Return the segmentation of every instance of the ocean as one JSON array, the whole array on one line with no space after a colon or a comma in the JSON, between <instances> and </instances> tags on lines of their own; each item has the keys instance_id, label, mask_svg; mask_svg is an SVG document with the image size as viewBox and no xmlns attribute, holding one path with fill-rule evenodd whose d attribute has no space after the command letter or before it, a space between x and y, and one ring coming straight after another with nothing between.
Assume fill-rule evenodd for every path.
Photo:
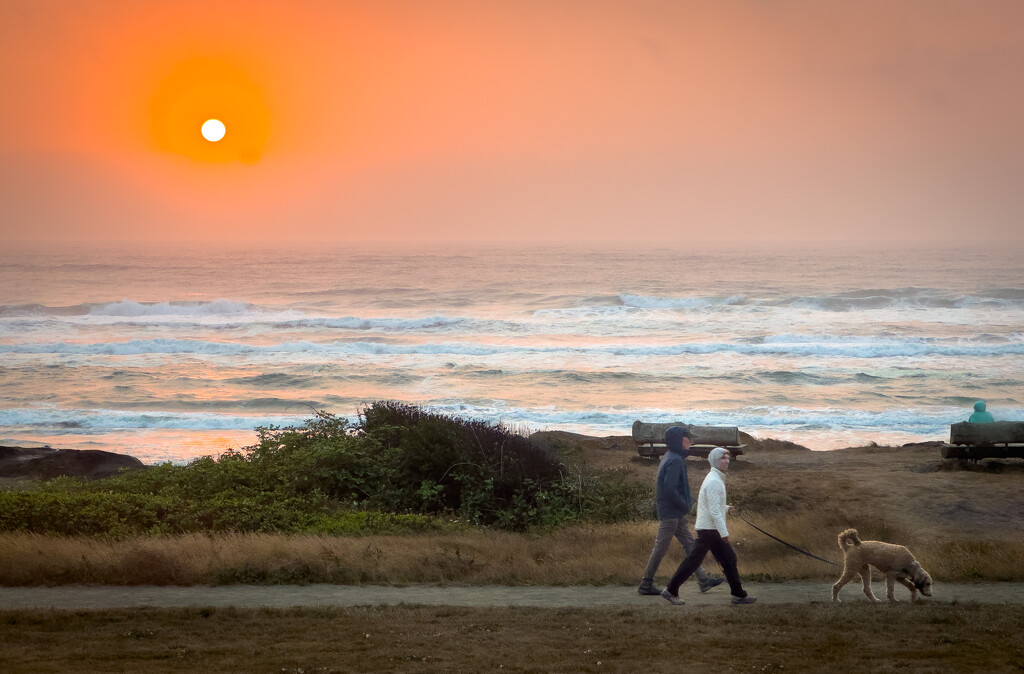
<instances>
[{"instance_id":1,"label":"ocean","mask_svg":"<svg viewBox=\"0 0 1024 674\"><path fill-rule=\"evenodd\" d=\"M299 424L320 409L355 420L363 406L376 400L399 400L440 412L506 425L515 431L563 430L594 435L628 435L634 419L734 426L755 436L791 440L814 449L948 439L948 424L966 420L976 399L985 400L997 419L1024 419L1024 255L1015 250L780 250L594 249L562 247L396 249L198 245L169 247L73 247L0 250L0 444L110 450L131 454L148 463L177 462L254 444L256 426Z\"/></svg>"}]
</instances>

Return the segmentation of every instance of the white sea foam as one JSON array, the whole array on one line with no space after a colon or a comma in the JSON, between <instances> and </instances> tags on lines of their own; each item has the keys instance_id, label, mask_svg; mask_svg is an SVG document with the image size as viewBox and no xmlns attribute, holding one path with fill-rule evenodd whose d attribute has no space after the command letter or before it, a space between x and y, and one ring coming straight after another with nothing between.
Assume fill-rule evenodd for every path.
<instances>
[{"instance_id":1,"label":"white sea foam","mask_svg":"<svg viewBox=\"0 0 1024 674\"><path fill-rule=\"evenodd\" d=\"M701 309L713 306L728 306L746 303L746 295L735 295L723 298L703 297L660 297L626 294L621 294L620 299L624 306L649 309Z\"/></svg>"},{"instance_id":2,"label":"white sea foam","mask_svg":"<svg viewBox=\"0 0 1024 674\"><path fill-rule=\"evenodd\" d=\"M153 303L145 303L127 299L117 302L92 306L88 313L95 316L139 317L150 316L236 316L250 311L250 306L245 303L224 299L209 301L186 302L180 301L168 301Z\"/></svg>"},{"instance_id":3,"label":"white sea foam","mask_svg":"<svg viewBox=\"0 0 1024 674\"><path fill-rule=\"evenodd\" d=\"M433 315L424 317L404 318L376 317L362 317L348 316L336 318L316 317L275 321L273 327L295 329L325 329L376 332L416 332L458 328L479 331L488 330L487 322L468 318ZM490 321L499 328L507 328L510 324L506 321Z\"/></svg>"},{"instance_id":4,"label":"white sea foam","mask_svg":"<svg viewBox=\"0 0 1024 674\"><path fill-rule=\"evenodd\" d=\"M891 338L872 339L867 337L786 335L767 337L758 343L734 342L693 342L670 345L598 344L573 343L563 346L544 344L494 344L475 342L430 342L407 344L362 341L318 343L303 340L273 344L258 344L186 339L134 339L122 342L80 343L75 342L0 344L0 353L64 355L102 355L187 354L201 356L233 356L312 353L332 357L351 355L465 355L476 356L530 354L591 355L595 357L659 357L729 353L745 355L864 358L942 356L977 357L1024 355L1024 341L1017 340L994 343L990 340L953 339Z\"/></svg>"},{"instance_id":5,"label":"white sea foam","mask_svg":"<svg viewBox=\"0 0 1024 674\"><path fill-rule=\"evenodd\" d=\"M1024 311L1024 299L1017 297L1014 289L993 292L994 296L963 295L927 289L914 289L908 292L899 289L869 294L828 294L800 296L768 294L758 296L740 293L726 296L661 296L621 294L616 304L576 304L572 306L538 309L534 317L549 319L660 320L677 323L680 314L712 315L723 313L731 320L739 315L763 313L767 311L798 311L824 315L847 314L870 317L895 316L900 321L900 315L893 312L912 312L902 316L928 322L935 321L970 324L982 316L1014 315Z\"/></svg>"},{"instance_id":6,"label":"white sea foam","mask_svg":"<svg viewBox=\"0 0 1024 674\"><path fill-rule=\"evenodd\" d=\"M278 425L283 426L299 424L311 415L305 414L252 415L207 413L145 412L103 409L65 409L48 407L44 408L28 408L0 409L0 426L7 432L28 431L45 428L48 434L83 434L108 433L124 429L226 430L251 430L258 426Z\"/></svg>"},{"instance_id":7,"label":"white sea foam","mask_svg":"<svg viewBox=\"0 0 1024 674\"><path fill-rule=\"evenodd\" d=\"M9 307L0 307L0 330L26 330L30 329L59 331L62 325L70 327L115 325L119 324L155 327L167 326L178 330L224 327L264 327L268 329L312 330L336 330L378 332L421 332L444 331L487 332L514 332L523 328L513 321L454 316L439 314L404 317L378 316L319 316L300 311L269 309L247 303L222 300L207 302L174 302L142 303L131 300L123 300L116 303L70 307L45 307L40 305Z\"/></svg>"}]
</instances>

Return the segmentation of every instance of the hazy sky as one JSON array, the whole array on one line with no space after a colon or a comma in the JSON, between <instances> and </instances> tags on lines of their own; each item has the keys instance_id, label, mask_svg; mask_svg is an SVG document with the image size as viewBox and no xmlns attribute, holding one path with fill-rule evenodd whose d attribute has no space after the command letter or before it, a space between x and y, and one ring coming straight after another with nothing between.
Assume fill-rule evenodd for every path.
<instances>
[{"instance_id":1,"label":"hazy sky","mask_svg":"<svg viewBox=\"0 0 1024 674\"><path fill-rule=\"evenodd\" d=\"M365 242L541 241L670 245L693 243L976 243L1024 247L1024 3L1017 0L705 0L369 0L348 2L329 0L0 0L0 235L4 241L202 240ZM206 118L223 119L228 134L216 144L202 139L199 127Z\"/></svg>"}]
</instances>

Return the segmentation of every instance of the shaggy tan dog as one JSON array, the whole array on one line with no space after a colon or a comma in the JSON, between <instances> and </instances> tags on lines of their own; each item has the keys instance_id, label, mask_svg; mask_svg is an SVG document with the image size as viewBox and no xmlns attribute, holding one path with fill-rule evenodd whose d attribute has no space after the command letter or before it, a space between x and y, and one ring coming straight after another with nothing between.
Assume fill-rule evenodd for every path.
<instances>
[{"instance_id":1,"label":"shaggy tan dog","mask_svg":"<svg viewBox=\"0 0 1024 674\"><path fill-rule=\"evenodd\" d=\"M878 541L861 541L855 529L846 529L838 535L838 544L844 555L844 568L842 576L832 587L832 601L837 603L839 591L857 575L861 576L865 595L873 602L879 602L871 590L871 573L869 565L877 567L886 577L887 588L887 599L891 602L895 602L894 591L895 581L899 582L911 591L911 601L916 601L918 591L925 596L931 596L932 579L906 547Z\"/></svg>"}]
</instances>

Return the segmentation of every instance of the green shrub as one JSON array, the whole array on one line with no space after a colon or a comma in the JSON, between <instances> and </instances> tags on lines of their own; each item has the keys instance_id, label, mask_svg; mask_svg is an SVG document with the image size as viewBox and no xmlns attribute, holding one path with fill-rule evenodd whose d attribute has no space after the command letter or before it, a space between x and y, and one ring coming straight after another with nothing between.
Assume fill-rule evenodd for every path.
<instances>
[{"instance_id":1,"label":"green shrub","mask_svg":"<svg viewBox=\"0 0 1024 674\"><path fill-rule=\"evenodd\" d=\"M523 437L496 425L426 412L417 407L387 401L374 403L363 411L361 430L364 438L372 440L392 462L388 474L382 476L385 485L375 501L382 509L411 510L422 512L454 511L475 523L510 529L522 529L542 522L544 509L542 501L558 493L566 472L557 457Z\"/></svg>"},{"instance_id":2,"label":"green shrub","mask_svg":"<svg viewBox=\"0 0 1024 674\"><path fill-rule=\"evenodd\" d=\"M135 534L173 534L189 532L296 532L306 530L310 522L326 513L325 504L303 499L277 499L216 494L204 499L188 499L152 494L131 494L97 491L77 491L59 492L38 490L31 492L0 492L0 531L20 531L66 535L108 535L117 537Z\"/></svg>"},{"instance_id":3,"label":"green shrub","mask_svg":"<svg viewBox=\"0 0 1024 674\"><path fill-rule=\"evenodd\" d=\"M212 458L203 456L183 466L164 464L91 482L61 477L18 492L0 492L0 531L122 536L141 533L228 532L309 532L329 534L426 530L453 519L511 530L556 526L588 519L607 523L642 517L638 509L649 500L650 489L614 472L593 478L569 473L555 455L503 427L431 413L395 402L377 402L365 409L357 426L322 411L299 427L258 427L256 444Z\"/></svg>"}]
</instances>

